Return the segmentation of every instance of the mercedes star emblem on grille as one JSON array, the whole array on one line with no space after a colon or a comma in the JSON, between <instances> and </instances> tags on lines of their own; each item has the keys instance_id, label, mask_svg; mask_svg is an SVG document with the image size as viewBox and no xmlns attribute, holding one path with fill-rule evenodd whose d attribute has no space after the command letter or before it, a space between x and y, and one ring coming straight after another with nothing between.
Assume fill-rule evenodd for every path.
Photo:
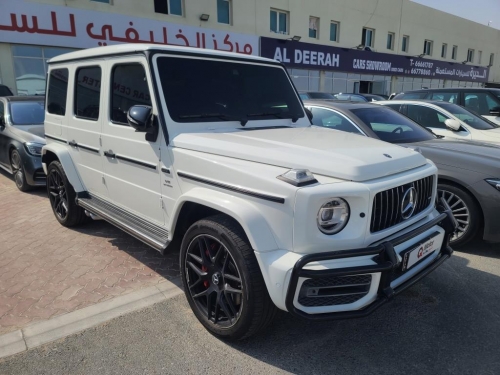
<instances>
[{"instance_id":1,"label":"mercedes star emblem on grille","mask_svg":"<svg viewBox=\"0 0 500 375\"><path fill-rule=\"evenodd\" d=\"M415 188L414 187L410 187L405 193L402 198L401 211L402 218L405 220L410 218L413 214L416 208L417 204L417 192Z\"/></svg>"}]
</instances>

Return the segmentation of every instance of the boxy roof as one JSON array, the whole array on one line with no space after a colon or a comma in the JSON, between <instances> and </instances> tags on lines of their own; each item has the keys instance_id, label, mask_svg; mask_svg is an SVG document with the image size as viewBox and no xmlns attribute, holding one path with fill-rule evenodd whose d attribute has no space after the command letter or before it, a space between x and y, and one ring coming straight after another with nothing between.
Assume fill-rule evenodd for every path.
<instances>
[{"instance_id":1,"label":"boxy roof","mask_svg":"<svg viewBox=\"0 0 500 375\"><path fill-rule=\"evenodd\" d=\"M185 54L192 54L205 55L208 57L212 56L236 58L276 64L277 62L271 59L264 58L257 56L221 51L189 47L169 46L150 44L121 44L119 45L99 47L81 50L57 56L49 60L49 64L59 63L65 61L88 59L113 55L135 54L147 51L156 51L173 52Z\"/></svg>"}]
</instances>

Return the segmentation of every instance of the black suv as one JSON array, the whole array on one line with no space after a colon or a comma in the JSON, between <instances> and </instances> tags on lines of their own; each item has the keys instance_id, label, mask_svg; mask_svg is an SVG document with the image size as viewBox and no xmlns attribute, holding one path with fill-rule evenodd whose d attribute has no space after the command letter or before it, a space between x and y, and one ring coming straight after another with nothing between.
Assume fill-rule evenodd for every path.
<instances>
[{"instance_id":1,"label":"black suv","mask_svg":"<svg viewBox=\"0 0 500 375\"><path fill-rule=\"evenodd\" d=\"M444 89L425 89L406 92L397 95L392 99L397 100L427 99L432 100L445 101L463 106L492 121L500 125L500 89L486 88L448 88Z\"/></svg>"}]
</instances>

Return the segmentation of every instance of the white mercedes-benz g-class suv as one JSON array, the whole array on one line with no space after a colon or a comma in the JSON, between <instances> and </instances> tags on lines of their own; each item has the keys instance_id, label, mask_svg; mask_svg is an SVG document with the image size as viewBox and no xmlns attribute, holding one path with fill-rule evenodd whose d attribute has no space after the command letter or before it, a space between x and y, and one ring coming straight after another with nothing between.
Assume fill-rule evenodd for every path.
<instances>
[{"instance_id":1,"label":"white mercedes-benz g-class suv","mask_svg":"<svg viewBox=\"0 0 500 375\"><path fill-rule=\"evenodd\" d=\"M264 328L271 320L277 307L298 316L317 320L365 316L440 266L452 253L447 241L455 226L445 201L435 204L437 169L418 152L362 136L313 126L283 64L269 59L199 49L137 44L88 49L56 57L49 61L45 125L47 144L42 151L49 198L57 221L68 227L81 224L91 218L102 218L161 252L179 239L181 274L186 297L197 318L212 333L222 338L242 339Z\"/></svg>"}]
</instances>

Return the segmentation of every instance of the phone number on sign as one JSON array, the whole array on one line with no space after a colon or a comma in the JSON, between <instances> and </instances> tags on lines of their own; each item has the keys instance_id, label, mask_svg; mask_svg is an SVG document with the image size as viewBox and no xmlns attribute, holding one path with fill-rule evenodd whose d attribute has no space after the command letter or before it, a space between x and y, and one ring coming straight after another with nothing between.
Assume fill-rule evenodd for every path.
<instances>
[{"instance_id":1,"label":"phone number on sign","mask_svg":"<svg viewBox=\"0 0 500 375\"><path fill-rule=\"evenodd\" d=\"M426 69L412 68L411 70L411 74L420 75L429 75L430 77L431 73L432 75L431 70Z\"/></svg>"}]
</instances>

